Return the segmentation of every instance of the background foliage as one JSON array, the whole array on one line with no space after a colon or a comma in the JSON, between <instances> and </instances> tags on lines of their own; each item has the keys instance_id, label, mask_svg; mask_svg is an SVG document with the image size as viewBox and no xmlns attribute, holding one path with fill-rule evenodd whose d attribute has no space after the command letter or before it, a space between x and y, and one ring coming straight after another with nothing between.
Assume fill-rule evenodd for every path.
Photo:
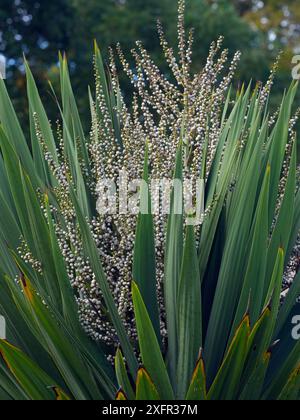
<instances>
[{"instance_id":1,"label":"background foliage","mask_svg":"<svg viewBox=\"0 0 300 420\"><path fill-rule=\"evenodd\" d=\"M54 0L50 2L43 0L0 0L0 52L8 59L8 86L15 103L19 116L27 119L27 105L24 99L26 87L22 52L26 54L41 90L42 98L47 100L50 118L55 120L57 111L55 103L50 97L47 78L57 85L59 73L57 51L62 50L68 53L74 87L80 99L79 107L87 125L88 117L85 113L88 102L86 86L87 82L93 83L90 64L92 55L92 40L97 39L105 58L108 46L120 41L126 54L130 51L135 40L140 39L162 68L164 65L155 28L156 21L159 17L168 28L168 38L176 41L176 15L177 1L170 0ZM291 57L300 46L299 9L295 0L267 0L259 2L255 0L188 0L187 25L195 27L197 49L194 56L194 65L198 67L205 61L210 43L221 34L225 36L225 45L232 53L239 48L243 55L237 78L246 82L254 77L263 81L267 79L270 66L281 48L285 51L274 91L273 107L277 106L280 100L280 93L291 81Z\"/></svg>"}]
</instances>

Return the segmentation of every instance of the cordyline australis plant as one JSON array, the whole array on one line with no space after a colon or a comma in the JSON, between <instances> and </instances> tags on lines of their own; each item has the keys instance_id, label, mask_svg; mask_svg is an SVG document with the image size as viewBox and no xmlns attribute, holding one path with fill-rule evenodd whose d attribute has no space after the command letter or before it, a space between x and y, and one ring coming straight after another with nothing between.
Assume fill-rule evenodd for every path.
<instances>
[{"instance_id":1,"label":"cordyline australis plant","mask_svg":"<svg viewBox=\"0 0 300 420\"><path fill-rule=\"evenodd\" d=\"M293 84L284 95L278 112L271 117L267 106L274 73L266 86L246 87L233 94L230 87L239 56L227 65L227 51L221 49L222 39L212 45L205 67L197 74L191 74L193 31L186 35L184 27L184 2L180 0L178 28L179 54L175 54L166 41L160 23L158 29L163 51L170 68L170 74L162 75L139 41L133 50L134 66L128 65L120 46L110 52L110 71L106 71L99 50L95 45L94 67L96 80L95 92L90 91L91 135L84 135L70 81L66 58L60 57L61 96L58 101L61 118L55 130L51 127L30 70L26 62L31 139L25 138L4 85L0 80L0 210L0 312L6 319L8 340L0 340L0 398L18 400L166 399L210 400L235 399L298 399L300 395L300 342L292 338L292 319L299 310L300 281L296 257L290 259L299 232L300 198L297 181L296 136L294 128L297 117L291 113L297 86ZM180 212L183 198L171 187L169 194L169 214L151 211L150 189L128 192L140 194L140 205L149 210L128 215L118 200L118 213L98 214L97 207L102 181L107 178L118 183L120 171L125 171L130 179L142 178L147 185L153 179L200 180L205 187L200 196L204 208L200 223L187 223L195 214ZM116 57L133 83L135 93L130 107L126 105L118 82ZM283 276L293 284L283 295Z\"/></svg>"}]
</instances>

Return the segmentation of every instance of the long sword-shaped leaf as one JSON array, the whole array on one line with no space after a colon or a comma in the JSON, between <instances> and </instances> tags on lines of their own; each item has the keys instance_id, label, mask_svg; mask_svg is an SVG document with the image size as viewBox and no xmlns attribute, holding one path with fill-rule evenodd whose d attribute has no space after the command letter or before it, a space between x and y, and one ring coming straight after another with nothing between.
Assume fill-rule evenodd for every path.
<instances>
[{"instance_id":1,"label":"long sword-shaped leaf","mask_svg":"<svg viewBox=\"0 0 300 420\"><path fill-rule=\"evenodd\" d=\"M204 362L202 356L201 356L198 361L195 369L193 373L192 379L186 396L186 400L203 401L207 400L206 378Z\"/></svg>"},{"instance_id":2,"label":"long sword-shaped leaf","mask_svg":"<svg viewBox=\"0 0 300 420\"><path fill-rule=\"evenodd\" d=\"M195 235L193 226L188 226L187 228L181 274L177 300L178 304L178 337L179 341L178 348L179 351L177 373L177 393L179 398L183 399L186 394L199 353L202 343L202 313L201 290L201 281L200 277L197 253Z\"/></svg>"},{"instance_id":3,"label":"long sword-shaped leaf","mask_svg":"<svg viewBox=\"0 0 300 420\"><path fill-rule=\"evenodd\" d=\"M271 309L268 305L264 310L259 319L254 325L249 337L248 343L247 360L246 358L245 366L241 382L241 388L246 385L249 381L252 381L251 377L252 377L257 365L263 363L264 355L269 354L269 349L270 341L268 332L272 322Z\"/></svg>"},{"instance_id":4,"label":"long sword-shaped leaf","mask_svg":"<svg viewBox=\"0 0 300 420\"><path fill-rule=\"evenodd\" d=\"M264 395L265 398L273 400L279 398L282 394L283 390L293 371L299 365L300 359L299 355L300 353L300 340L295 343L293 350L289 353L287 357L279 367L275 370L268 388ZM270 368L275 367L272 364Z\"/></svg>"},{"instance_id":5,"label":"long sword-shaped leaf","mask_svg":"<svg viewBox=\"0 0 300 420\"><path fill-rule=\"evenodd\" d=\"M136 400L149 401L156 400L160 400L158 392L154 384L146 370L144 368L140 368L138 372L136 384Z\"/></svg>"},{"instance_id":6,"label":"long sword-shaped leaf","mask_svg":"<svg viewBox=\"0 0 300 420\"><path fill-rule=\"evenodd\" d=\"M251 375L244 388L239 399L242 400L251 400L256 401L261 399L261 394L264 384L265 377L268 369L271 356L271 353L265 353L261 358L253 370Z\"/></svg>"},{"instance_id":7,"label":"long sword-shaped leaf","mask_svg":"<svg viewBox=\"0 0 300 420\"><path fill-rule=\"evenodd\" d=\"M174 186L171 196L170 214L168 220L165 259L164 288L166 312L168 333L168 368L173 386L177 384L176 375L178 348L177 315L177 305L178 289L179 285L183 251L183 196L177 193ZM174 178L175 182L180 182L181 186L183 181L182 172L182 145L180 144L177 152Z\"/></svg>"},{"instance_id":8,"label":"long sword-shaped leaf","mask_svg":"<svg viewBox=\"0 0 300 420\"><path fill-rule=\"evenodd\" d=\"M228 345L232 322L235 314L235 308L237 307L243 285L243 279L248 250L248 240L253 222L253 214L256 209L256 199L261 167L261 156L263 145L263 138L261 135L256 144L252 159L249 165L242 165L242 171L239 175L239 180L235 189L229 211L227 224L226 239L220 272L208 327L205 348L205 356L207 372L210 381L216 373ZM205 248L206 244L205 242L201 245Z\"/></svg>"},{"instance_id":9,"label":"long sword-shaped leaf","mask_svg":"<svg viewBox=\"0 0 300 420\"><path fill-rule=\"evenodd\" d=\"M291 375L288 381L280 395L278 399L278 400L282 400L286 401L289 400L293 400L295 401L299 399L300 391L300 365Z\"/></svg>"},{"instance_id":10,"label":"long sword-shaped leaf","mask_svg":"<svg viewBox=\"0 0 300 420\"><path fill-rule=\"evenodd\" d=\"M28 64L25 59L25 65L27 80L28 98L29 100L30 110L36 117L36 121L46 146L52 157L55 162L59 162L58 161L56 146L55 141L49 121L43 105L41 100L32 74Z\"/></svg>"},{"instance_id":11,"label":"long sword-shaped leaf","mask_svg":"<svg viewBox=\"0 0 300 420\"><path fill-rule=\"evenodd\" d=\"M156 268L155 245L154 229L152 211L148 169L148 145L146 145L143 179L141 184L140 193L140 208L137 225L134 250L133 267L133 279L137 284L141 293L149 315L159 341L160 339L160 328L159 313L157 299Z\"/></svg>"},{"instance_id":12,"label":"long sword-shaped leaf","mask_svg":"<svg viewBox=\"0 0 300 420\"><path fill-rule=\"evenodd\" d=\"M52 389L55 385L55 382L32 361L21 351L7 342L0 339L0 353L8 367L22 387L32 400L55 400L55 394Z\"/></svg>"},{"instance_id":13,"label":"long sword-shaped leaf","mask_svg":"<svg viewBox=\"0 0 300 420\"><path fill-rule=\"evenodd\" d=\"M145 305L137 285L133 281L132 288L132 292L135 316L138 334L140 351L143 363L155 385L161 398L167 400L174 400L174 395L170 381L157 338Z\"/></svg>"},{"instance_id":14,"label":"long sword-shaped leaf","mask_svg":"<svg viewBox=\"0 0 300 420\"><path fill-rule=\"evenodd\" d=\"M250 297L250 318L252 322L256 322L261 312L262 303L264 298L263 294L265 279L265 275L267 259L267 241L269 232L268 213L269 188L270 184L270 174L271 168L268 166L266 173L264 182L257 208L256 213L253 230L253 236L251 242L250 254L243 285L238 307L236 311L235 319L232 330L232 337L247 309Z\"/></svg>"},{"instance_id":15,"label":"long sword-shaped leaf","mask_svg":"<svg viewBox=\"0 0 300 420\"><path fill-rule=\"evenodd\" d=\"M26 401L31 399L22 388L13 375L9 370L7 366L6 367L4 361L0 363L0 401L6 401L10 400L19 401Z\"/></svg>"},{"instance_id":16,"label":"long sword-shaped leaf","mask_svg":"<svg viewBox=\"0 0 300 420\"><path fill-rule=\"evenodd\" d=\"M44 304L33 288L29 280L26 276L22 275L20 281L22 285L23 295L15 294L16 302L20 308L27 312L27 322L33 322L33 327L37 332L43 346L50 356L63 378L65 383L75 399L84 400L96 398L103 399L103 397L97 388L96 383L88 367L84 362L82 356L78 350L64 333L63 329L57 322L49 310ZM8 282L11 287L12 293L14 293L14 287L9 279Z\"/></svg>"},{"instance_id":17,"label":"long sword-shaped leaf","mask_svg":"<svg viewBox=\"0 0 300 420\"><path fill-rule=\"evenodd\" d=\"M24 135L10 99L6 89L4 81L0 77L0 121L3 128L7 136L8 140L18 154L27 171L31 170L33 167L33 161Z\"/></svg>"},{"instance_id":18,"label":"long sword-shaped leaf","mask_svg":"<svg viewBox=\"0 0 300 420\"><path fill-rule=\"evenodd\" d=\"M62 109L64 117L64 124L66 124L69 132L74 141L74 143L79 142L80 157L83 161L85 166L88 171L90 170L89 158L88 155L86 142L84 133L80 118L73 91L71 84L67 60L66 56L63 57L59 54L60 66L61 96L62 96Z\"/></svg>"},{"instance_id":19,"label":"long sword-shaped leaf","mask_svg":"<svg viewBox=\"0 0 300 420\"><path fill-rule=\"evenodd\" d=\"M247 354L249 334L250 334L250 326L249 317L246 316L237 331L226 356L208 393L208 400L232 400L236 399L243 370Z\"/></svg>"},{"instance_id":20,"label":"long sword-shaped leaf","mask_svg":"<svg viewBox=\"0 0 300 420\"><path fill-rule=\"evenodd\" d=\"M115 367L118 383L121 389L123 389L130 400L135 400L135 395L133 390L127 373L126 368L121 351L118 349L116 354L115 361Z\"/></svg>"}]
</instances>

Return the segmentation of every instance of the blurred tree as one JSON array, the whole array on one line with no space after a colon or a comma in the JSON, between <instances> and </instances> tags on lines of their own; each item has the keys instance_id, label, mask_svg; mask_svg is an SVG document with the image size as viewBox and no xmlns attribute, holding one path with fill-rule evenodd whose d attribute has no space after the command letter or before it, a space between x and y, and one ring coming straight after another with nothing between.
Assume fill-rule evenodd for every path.
<instances>
[{"instance_id":1,"label":"blurred tree","mask_svg":"<svg viewBox=\"0 0 300 420\"><path fill-rule=\"evenodd\" d=\"M261 51L270 56L275 57L279 50L283 51L279 69L276 80L275 89L275 95L273 95L274 108L278 103L280 93L288 86L292 79L292 57L296 54L300 53L300 13L299 0L253 0L252 4L244 14L245 19L262 34L264 41L260 44ZM243 0L237 0L237 3L244 3ZM300 91L298 94L298 103L300 100Z\"/></svg>"},{"instance_id":2,"label":"blurred tree","mask_svg":"<svg viewBox=\"0 0 300 420\"><path fill-rule=\"evenodd\" d=\"M175 47L177 36L176 16L177 12L177 0L53 0L49 2L42 0L0 0L0 52L4 53L8 59L8 84L13 95L18 98L18 107L22 116L26 110L24 99L25 95L19 90L25 88L22 61L22 50L29 59L36 77L44 95L49 95L45 80L48 76L56 85L58 79L57 50L67 51L74 86L81 111L86 114L88 122L87 83L92 84L93 76L91 68L93 38L97 39L105 57L109 45L115 45L119 40L127 56L133 46L135 40L140 39L160 66L164 65L156 29L156 19L161 18L171 44ZM225 35L225 45L232 54L237 50L241 50L243 54L238 77L246 81L253 77L258 80L265 80L277 46L270 49L268 33L262 26L259 5L264 3L248 0L187 0L186 26L195 28L194 68L199 69L205 60L210 43L220 35ZM56 106L51 98L48 102L51 119L56 118ZM130 87L128 82L124 84L125 94L129 92ZM269 0L272 4L278 2ZM18 89L18 94L13 90Z\"/></svg>"},{"instance_id":3,"label":"blurred tree","mask_svg":"<svg viewBox=\"0 0 300 420\"><path fill-rule=\"evenodd\" d=\"M120 41L126 55L128 56L135 40L140 39L159 65L164 67L156 29L156 19L160 18L166 30L167 35L172 46L176 48L177 30L176 22L177 6L177 0L108 0L102 3L96 0L73 0L73 4L78 13L79 35L74 41L72 50L76 61L78 74L87 74L87 65L92 54L86 46L91 45L91 39L96 38L104 54L109 45L113 45ZM204 63L211 42L221 35L225 35L225 45L233 55L236 50L242 50L243 56L239 76L248 82L253 75L253 69L257 79L261 80L267 78L269 65L268 56L260 50L262 39L258 31L252 30L249 24L241 18L231 2L221 0L217 2L206 0L187 0L187 11L186 15L187 27L195 27L194 67L198 69Z\"/></svg>"},{"instance_id":4,"label":"blurred tree","mask_svg":"<svg viewBox=\"0 0 300 420\"><path fill-rule=\"evenodd\" d=\"M31 65L42 91L43 96L48 95L46 81L49 69L53 64L57 63L57 54L59 49L68 49L70 45L70 40L74 34L74 20L75 16L74 9L68 0L53 0L48 2L44 0L1 0L0 5L0 52L7 58L7 69L8 85L13 96L17 97L17 108L21 117L25 118L27 111L26 96L25 92L26 86L24 75L23 54L25 54ZM50 110L54 113L53 105Z\"/></svg>"},{"instance_id":5,"label":"blurred tree","mask_svg":"<svg viewBox=\"0 0 300 420\"><path fill-rule=\"evenodd\" d=\"M232 2L224 0L218 0L217 2L213 1L201 1L189 2L190 6L188 9L188 23L195 27L196 44L195 57L202 62L206 58L209 45L217 37L221 35L225 36L225 47L229 49L230 53L233 54L239 49L242 53L242 58L239 70L238 77L244 81L250 81L254 76L256 80L265 80L268 76L270 61L268 56L263 53L260 47L263 40L259 32L252 29L248 23L241 19Z\"/></svg>"},{"instance_id":6,"label":"blurred tree","mask_svg":"<svg viewBox=\"0 0 300 420\"><path fill-rule=\"evenodd\" d=\"M41 0L1 0L0 7L0 50L8 52L11 66L20 64L20 59L23 52L29 56L33 65L37 64L44 66L57 60L57 51L62 48L68 48L70 39L74 33L73 28L74 10L69 0L57 0L49 2Z\"/></svg>"},{"instance_id":7,"label":"blurred tree","mask_svg":"<svg viewBox=\"0 0 300 420\"><path fill-rule=\"evenodd\" d=\"M250 7L245 15L246 19L257 27L263 33L267 34L269 45L271 48L278 43L282 46L290 48L299 48L300 34L300 13L299 0L263 0L265 1L254 2L251 9Z\"/></svg>"},{"instance_id":8,"label":"blurred tree","mask_svg":"<svg viewBox=\"0 0 300 420\"><path fill-rule=\"evenodd\" d=\"M113 46L120 42L127 57L129 57L131 49L134 48L136 40L141 40L145 46L154 56L157 62L162 63L158 37L156 31L156 20L161 17L167 24L173 27L176 25L177 2L173 0L108 0L104 1L94 0L71 0L73 6L76 11L76 19L77 33L72 42L71 47L68 52L68 57L73 63L72 79L77 92L81 92L81 98L86 98L86 82L93 83L91 67L93 40L96 39L104 56L107 57L108 47ZM130 84L126 77L123 77L122 82L123 87L127 93L130 88ZM81 83L85 79L85 84Z\"/></svg>"},{"instance_id":9,"label":"blurred tree","mask_svg":"<svg viewBox=\"0 0 300 420\"><path fill-rule=\"evenodd\" d=\"M232 3L237 10L240 16L242 16L246 13L253 9L256 4L257 6L258 1L256 0L232 0Z\"/></svg>"}]
</instances>

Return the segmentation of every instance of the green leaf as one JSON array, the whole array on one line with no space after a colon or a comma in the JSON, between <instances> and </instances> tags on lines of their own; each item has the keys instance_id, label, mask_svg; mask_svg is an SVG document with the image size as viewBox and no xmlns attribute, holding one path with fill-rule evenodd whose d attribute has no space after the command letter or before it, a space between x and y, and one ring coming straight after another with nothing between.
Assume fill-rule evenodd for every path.
<instances>
[{"instance_id":1,"label":"green leaf","mask_svg":"<svg viewBox=\"0 0 300 420\"><path fill-rule=\"evenodd\" d=\"M272 352L272 357L269 371L267 377L264 395L264 399L277 400L288 381L293 371L299 366L300 360L300 340L294 340L291 333L292 327L292 319L294 315L298 315L300 306L296 305L292 315L287 320L285 328L283 328L279 337L275 337L280 340Z\"/></svg>"},{"instance_id":2,"label":"green leaf","mask_svg":"<svg viewBox=\"0 0 300 420\"><path fill-rule=\"evenodd\" d=\"M52 301L58 309L61 314L62 312L62 299L58 280L56 275L55 266L51 246L51 241L46 221L36 194L28 177L22 172L22 168L20 168L24 199L24 203L26 207L28 216L30 230L35 247L34 252L38 261L42 261L43 265L45 284L46 289ZM22 210L24 213L24 206Z\"/></svg>"},{"instance_id":3,"label":"green leaf","mask_svg":"<svg viewBox=\"0 0 300 420\"><path fill-rule=\"evenodd\" d=\"M43 105L41 100L32 74L28 64L25 59L25 65L27 80L27 87L29 104L29 108L31 115L35 114L37 124L48 151L55 162L58 163L57 151L55 141L49 121Z\"/></svg>"},{"instance_id":4,"label":"green leaf","mask_svg":"<svg viewBox=\"0 0 300 420\"><path fill-rule=\"evenodd\" d=\"M30 398L22 388L8 368L5 364L3 357L1 362L0 360L0 401L7 400L12 400L19 401L30 400Z\"/></svg>"},{"instance_id":5,"label":"green leaf","mask_svg":"<svg viewBox=\"0 0 300 420\"><path fill-rule=\"evenodd\" d=\"M183 251L183 197L176 193L175 186L171 192L170 213L168 220L165 258L164 289L166 313L168 334L168 368L173 388L177 383L176 375L178 352L178 342L177 319L178 315L177 310L177 301L181 270ZM182 172L182 144L180 143L177 151L174 177L174 181L182 183L183 179Z\"/></svg>"},{"instance_id":6,"label":"green leaf","mask_svg":"<svg viewBox=\"0 0 300 420\"><path fill-rule=\"evenodd\" d=\"M186 236L179 288L177 301L178 303L178 335L179 341L178 348L179 350L177 376L177 391L179 399L183 399L186 394L199 353L202 343L202 313L201 290L201 283L199 269L195 235L193 226L188 226L186 230Z\"/></svg>"},{"instance_id":7,"label":"green leaf","mask_svg":"<svg viewBox=\"0 0 300 420\"><path fill-rule=\"evenodd\" d=\"M273 315L277 317L276 311L278 311L280 304L280 300L282 284L282 279L284 267L284 250L281 246L277 252L277 256L275 264L273 270L271 281L269 281L269 287L267 295L263 306L267 306L272 299L272 309Z\"/></svg>"},{"instance_id":8,"label":"green leaf","mask_svg":"<svg viewBox=\"0 0 300 420\"><path fill-rule=\"evenodd\" d=\"M251 400L256 401L261 399L261 394L264 384L265 378L269 364L271 356L270 351L262 356L257 364L254 368L243 390L239 399L242 400Z\"/></svg>"},{"instance_id":9,"label":"green leaf","mask_svg":"<svg viewBox=\"0 0 300 420\"><path fill-rule=\"evenodd\" d=\"M17 221L22 229L22 233L26 239L29 246L32 251L35 249L33 240L31 232L29 228L30 225L27 213L23 209L25 200L22 187L21 189L22 181L20 171L20 162L18 157L1 126L0 127L0 144L1 150L3 157L6 172L11 194L13 199L18 217Z\"/></svg>"},{"instance_id":10,"label":"green leaf","mask_svg":"<svg viewBox=\"0 0 300 420\"><path fill-rule=\"evenodd\" d=\"M22 292L18 290L15 284L11 280L7 279L9 285L19 311L34 334L38 339L53 361L57 369L60 373L68 389L75 399L84 400L92 398L100 399L104 398L95 381L89 366L85 361L83 355L76 344L76 340L66 332L63 327L63 321L58 322L55 314L46 305L47 297L43 303L41 297L37 295L28 278L23 274L20 280L22 287ZM105 379L104 386L105 391L110 395L111 389L111 384L109 379L103 371L101 366L97 367Z\"/></svg>"},{"instance_id":11,"label":"green leaf","mask_svg":"<svg viewBox=\"0 0 300 420\"><path fill-rule=\"evenodd\" d=\"M145 305L137 285L133 281L132 286L132 293L135 317L139 341L140 350L143 363L155 385L161 398L165 400L173 400L174 396L171 384L156 335Z\"/></svg>"},{"instance_id":12,"label":"green leaf","mask_svg":"<svg viewBox=\"0 0 300 420\"><path fill-rule=\"evenodd\" d=\"M261 312L262 304L264 298L263 293L263 287L265 280L265 276L267 261L267 244L269 232L268 211L268 206L271 168L268 166L266 173L259 200L253 225L253 232L251 240L250 253L241 294L232 329L232 335L241 321L248 308L250 297L250 304L249 313L251 321L255 324Z\"/></svg>"},{"instance_id":13,"label":"green leaf","mask_svg":"<svg viewBox=\"0 0 300 420\"><path fill-rule=\"evenodd\" d=\"M7 140L13 148L18 154L27 171L30 171L33 167L33 161L24 135L10 99L6 89L4 81L0 78L0 117L1 125L4 131L7 136ZM34 171L33 172L33 176L37 182Z\"/></svg>"},{"instance_id":14,"label":"green leaf","mask_svg":"<svg viewBox=\"0 0 300 420\"><path fill-rule=\"evenodd\" d=\"M203 356L201 356L197 363L196 367L193 373L192 379L186 396L186 400L203 401L207 400L206 379L204 361L202 357Z\"/></svg>"},{"instance_id":15,"label":"green leaf","mask_svg":"<svg viewBox=\"0 0 300 420\"><path fill-rule=\"evenodd\" d=\"M138 218L134 248L133 269L133 280L137 283L156 333L158 340L160 340L160 326L158 305L157 298L156 265L155 246L155 241L153 221L150 190L148 168L148 145L146 145L143 179L141 184L140 195L140 210Z\"/></svg>"},{"instance_id":16,"label":"green leaf","mask_svg":"<svg viewBox=\"0 0 300 420\"><path fill-rule=\"evenodd\" d=\"M136 388L136 400L149 401L156 401L160 400L158 392L154 384L146 370L144 368L140 368L137 375Z\"/></svg>"},{"instance_id":17,"label":"green leaf","mask_svg":"<svg viewBox=\"0 0 300 420\"><path fill-rule=\"evenodd\" d=\"M261 158L264 138L262 134L256 142L252 158L249 164L242 162L239 171L237 184L234 190L234 194L229 205L226 223L226 238L221 265L207 332L205 348L205 357L207 373L210 381L216 373L229 342L232 322L241 294L245 269L245 265L247 261L249 249L248 245L249 237L253 223L253 216L256 212L258 187L260 178ZM201 246L205 247L207 245L204 241ZM227 177L232 175L231 171Z\"/></svg>"},{"instance_id":18,"label":"green leaf","mask_svg":"<svg viewBox=\"0 0 300 420\"><path fill-rule=\"evenodd\" d=\"M4 340L0 340L0 354L3 358L7 366L25 391L32 400L55 400L55 395L50 388L55 386L55 382L21 351Z\"/></svg>"},{"instance_id":19,"label":"green leaf","mask_svg":"<svg viewBox=\"0 0 300 420\"><path fill-rule=\"evenodd\" d=\"M135 400L135 394L132 388L126 369L122 353L121 353L120 349L118 349L116 354L115 361L115 367L118 383L121 389L123 389L130 400Z\"/></svg>"},{"instance_id":20,"label":"green leaf","mask_svg":"<svg viewBox=\"0 0 300 420\"><path fill-rule=\"evenodd\" d=\"M62 96L62 110L64 118L64 123L67 127L69 133L74 142L74 146L78 144L80 152L79 154L82 159L87 170L90 171L89 159L85 137L79 114L76 102L71 84L67 60L66 56L62 57L60 53L59 57L60 63L61 98ZM65 132L64 137L66 138L67 134ZM66 127L63 128L66 130Z\"/></svg>"},{"instance_id":21,"label":"green leaf","mask_svg":"<svg viewBox=\"0 0 300 420\"><path fill-rule=\"evenodd\" d=\"M291 375L287 383L281 393L278 399L279 400L285 400L283 401L292 400L297 400L299 399L300 389L300 365Z\"/></svg>"},{"instance_id":22,"label":"green leaf","mask_svg":"<svg viewBox=\"0 0 300 420\"><path fill-rule=\"evenodd\" d=\"M40 300L27 278L23 276L22 283L24 295L29 308L31 309L34 321L35 321L41 338L45 339L45 345L50 355L60 372L69 388L77 399L89 399L93 393L92 386L96 386L89 376L89 371L87 367L84 363L77 349L68 339L59 326L52 317L51 314Z\"/></svg>"},{"instance_id":23,"label":"green leaf","mask_svg":"<svg viewBox=\"0 0 300 420\"><path fill-rule=\"evenodd\" d=\"M250 333L250 324L249 317L246 316L237 331L233 339L226 356L208 393L208 400L235 400L237 397L240 382L247 354L248 345L248 341Z\"/></svg>"},{"instance_id":24,"label":"green leaf","mask_svg":"<svg viewBox=\"0 0 300 420\"><path fill-rule=\"evenodd\" d=\"M39 366L41 368L53 376L55 368L48 355L38 340L27 325L19 309L16 305L12 294L5 280L4 276L0 275L0 313L6 320L6 337L8 341L26 353L28 357L35 361ZM13 277L14 277L18 274L16 273Z\"/></svg>"},{"instance_id":25,"label":"green leaf","mask_svg":"<svg viewBox=\"0 0 300 420\"><path fill-rule=\"evenodd\" d=\"M270 328L272 322L272 318L271 307L269 306L265 308L260 317L253 327L249 337L248 344L247 357L241 383L246 385L249 381L253 382L251 378L258 365L261 365L265 359L264 359L269 352L270 340L270 336L268 332Z\"/></svg>"}]
</instances>

